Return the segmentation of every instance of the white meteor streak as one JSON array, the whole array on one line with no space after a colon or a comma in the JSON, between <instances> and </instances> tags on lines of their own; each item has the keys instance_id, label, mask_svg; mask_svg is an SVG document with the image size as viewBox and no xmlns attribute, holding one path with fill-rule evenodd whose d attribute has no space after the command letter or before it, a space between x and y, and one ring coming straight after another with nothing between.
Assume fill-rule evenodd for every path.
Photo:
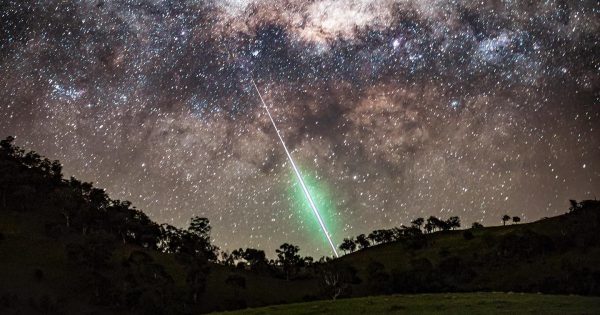
<instances>
[{"instance_id":1,"label":"white meteor streak","mask_svg":"<svg viewBox=\"0 0 600 315\"><path fill-rule=\"evenodd\" d=\"M325 225L313 200L309 191L306 186L298 169L283 139L266 104L253 78L251 78L253 84L268 115L272 124L283 147L297 178L308 201L312 210L317 218L320 225L336 257L339 257L334 244Z\"/></svg>"}]
</instances>

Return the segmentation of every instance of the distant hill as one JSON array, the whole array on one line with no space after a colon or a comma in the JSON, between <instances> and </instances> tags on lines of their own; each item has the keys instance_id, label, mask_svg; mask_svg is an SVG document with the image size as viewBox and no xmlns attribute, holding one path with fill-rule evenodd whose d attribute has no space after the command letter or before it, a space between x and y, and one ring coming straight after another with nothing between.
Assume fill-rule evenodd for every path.
<instances>
[{"instance_id":1,"label":"distant hill","mask_svg":"<svg viewBox=\"0 0 600 315\"><path fill-rule=\"evenodd\" d=\"M360 278L366 281L354 287L354 295L366 295L377 293L465 292L472 291L503 291L593 295L600 295L600 239L597 234L600 227L600 201L582 201L569 213L531 223L441 232L372 247L342 257L339 261L355 267Z\"/></svg>"},{"instance_id":2,"label":"distant hill","mask_svg":"<svg viewBox=\"0 0 600 315\"><path fill-rule=\"evenodd\" d=\"M154 222L128 202L112 199L102 190L73 178L63 179L60 162L47 160L35 152L27 152L14 145L12 137L0 142L0 314L42 314L194 314L211 311L315 300L398 293L493 291L591 295L600 295L600 244L597 233L600 223L600 201L575 202L567 214L531 223L441 232L428 234L414 233L393 242L369 247L335 260L314 261L298 256L294 246L281 247L277 261L267 261L262 250L245 250L225 255L210 243L210 224L205 218L193 218L189 228L181 229Z\"/></svg>"}]
</instances>

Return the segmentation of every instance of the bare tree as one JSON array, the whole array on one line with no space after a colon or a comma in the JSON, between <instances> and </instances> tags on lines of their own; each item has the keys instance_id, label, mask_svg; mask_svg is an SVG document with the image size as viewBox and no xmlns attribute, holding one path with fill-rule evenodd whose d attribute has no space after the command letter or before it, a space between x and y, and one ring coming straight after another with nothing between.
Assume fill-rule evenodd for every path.
<instances>
[{"instance_id":1,"label":"bare tree","mask_svg":"<svg viewBox=\"0 0 600 315\"><path fill-rule=\"evenodd\" d=\"M342 277L340 273L334 270L326 270L322 272L322 279L328 292L328 293L332 300L336 300L343 292L347 286L342 280Z\"/></svg>"}]
</instances>

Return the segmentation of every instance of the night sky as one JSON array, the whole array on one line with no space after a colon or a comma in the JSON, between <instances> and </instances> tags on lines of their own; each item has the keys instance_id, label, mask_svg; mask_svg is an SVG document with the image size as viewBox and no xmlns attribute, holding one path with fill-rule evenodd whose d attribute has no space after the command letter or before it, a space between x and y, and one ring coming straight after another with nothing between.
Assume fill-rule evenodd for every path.
<instances>
[{"instance_id":1,"label":"night sky","mask_svg":"<svg viewBox=\"0 0 600 315\"><path fill-rule=\"evenodd\" d=\"M109 1L87 0L57 1L0 0L0 138L15 134L17 144L63 162L65 173L105 188L113 198L130 200L157 222L185 227L194 214L211 219L215 244L227 250L249 246L266 250L269 255L284 241L300 245L302 254L317 256L332 254L301 194L282 147L250 81L253 75L294 157L314 193L336 243L344 237L405 224L419 216L460 216L465 227L477 220L485 225L499 225L501 214L518 215L526 222L566 212L569 200L600 197L600 4L596 1L558 1L333 0Z\"/></svg>"}]
</instances>

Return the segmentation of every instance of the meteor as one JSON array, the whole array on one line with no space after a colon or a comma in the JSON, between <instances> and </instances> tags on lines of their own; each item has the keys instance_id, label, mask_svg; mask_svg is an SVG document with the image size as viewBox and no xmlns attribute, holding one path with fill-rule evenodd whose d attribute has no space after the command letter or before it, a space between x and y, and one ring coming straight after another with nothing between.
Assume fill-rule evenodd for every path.
<instances>
[{"instance_id":1,"label":"meteor","mask_svg":"<svg viewBox=\"0 0 600 315\"><path fill-rule=\"evenodd\" d=\"M336 257L339 257L336 248L324 223L309 191L305 184L300 172L295 163L285 143L265 102L253 78L251 78L252 82L267 113L274 128L281 143L290 163L297 178L308 201L312 210L316 217L320 226L328 241Z\"/></svg>"}]
</instances>

